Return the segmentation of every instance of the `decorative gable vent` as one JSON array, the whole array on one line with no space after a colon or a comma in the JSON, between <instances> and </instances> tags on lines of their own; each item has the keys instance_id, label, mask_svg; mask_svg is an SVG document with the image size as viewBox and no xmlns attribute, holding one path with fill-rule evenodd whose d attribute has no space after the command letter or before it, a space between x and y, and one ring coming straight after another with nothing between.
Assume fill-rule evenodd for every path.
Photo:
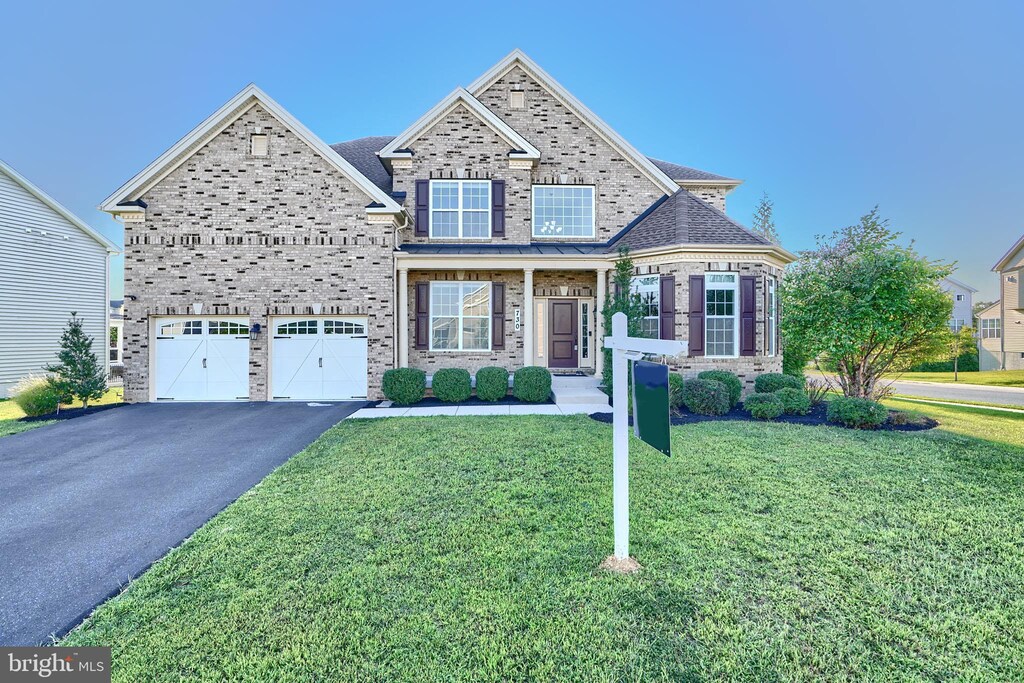
<instances>
[{"instance_id":1,"label":"decorative gable vent","mask_svg":"<svg viewBox=\"0 0 1024 683\"><path fill-rule=\"evenodd\" d=\"M525 92L521 90L512 90L510 93L510 109L525 109Z\"/></svg>"},{"instance_id":2,"label":"decorative gable vent","mask_svg":"<svg viewBox=\"0 0 1024 683\"><path fill-rule=\"evenodd\" d=\"M250 138L250 152L252 156L268 156L269 147L268 136L265 134L253 134Z\"/></svg>"}]
</instances>

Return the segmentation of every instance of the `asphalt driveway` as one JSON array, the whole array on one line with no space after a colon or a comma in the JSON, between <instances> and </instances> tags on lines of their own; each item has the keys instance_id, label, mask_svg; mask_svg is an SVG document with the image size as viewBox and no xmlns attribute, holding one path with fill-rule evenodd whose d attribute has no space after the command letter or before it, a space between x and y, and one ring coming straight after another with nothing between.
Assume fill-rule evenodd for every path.
<instances>
[{"instance_id":1,"label":"asphalt driveway","mask_svg":"<svg viewBox=\"0 0 1024 683\"><path fill-rule=\"evenodd\" d=\"M122 407L0 438L0 645L33 645L67 633L99 604L194 532L198 527L341 419L365 404L349 403L319 406L302 403L215 403L211 404L141 404Z\"/></svg>"}]
</instances>

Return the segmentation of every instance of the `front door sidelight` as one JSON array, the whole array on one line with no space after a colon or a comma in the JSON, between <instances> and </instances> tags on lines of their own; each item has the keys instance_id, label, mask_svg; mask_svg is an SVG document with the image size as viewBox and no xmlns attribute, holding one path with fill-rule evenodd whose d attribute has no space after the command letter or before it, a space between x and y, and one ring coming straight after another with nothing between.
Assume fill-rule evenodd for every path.
<instances>
[{"instance_id":1,"label":"front door sidelight","mask_svg":"<svg viewBox=\"0 0 1024 683\"><path fill-rule=\"evenodd\" d=\"M574 299L552 299L549 303L549 367L556 368L578 368L579 328L578 301Z\"/></svg>"}]
</instances>

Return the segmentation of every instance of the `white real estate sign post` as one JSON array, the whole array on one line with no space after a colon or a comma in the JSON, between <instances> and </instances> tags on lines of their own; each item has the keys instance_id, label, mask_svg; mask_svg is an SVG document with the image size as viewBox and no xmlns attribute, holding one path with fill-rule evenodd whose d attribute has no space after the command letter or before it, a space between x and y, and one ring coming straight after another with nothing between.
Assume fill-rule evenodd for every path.
<instances>
[{"instance_id":1,"label":"white real estate sign post","mask_svg":"<svg viewBox=\"0 0 1024 683\"><path fill-rule=\"evenodd\" d=\"M682 341L629 337L627 330L627 316L620 311L612 316L612 335L605 338L604 347L612 350L613 390L613 494L614 556L618 561L629 558L629 484L628 480L629 464L628 385L628 359L636 360L647 354L674 356L687 353L688 343Z\"/></svg>"}]
</instances>

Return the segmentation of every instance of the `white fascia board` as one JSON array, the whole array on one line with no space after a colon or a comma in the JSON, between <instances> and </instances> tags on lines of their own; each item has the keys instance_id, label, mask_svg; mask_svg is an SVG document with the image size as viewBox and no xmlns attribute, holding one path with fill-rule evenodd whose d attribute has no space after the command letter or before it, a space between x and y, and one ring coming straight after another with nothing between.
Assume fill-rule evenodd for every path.
<instances>
[{"instance_id":1,"label":"white fascia board","mask_svg":"<svg viewBox=\"0 0 1024 683\"><path fill-rule=\"evenodd\" d=\"M276 118L301 140L366 193L371 199L396 213L401 212L401 207L389 196L357 170L346 160L315 135L275 101L254 84L250 84L237 94L164 153L102 202L99 209L111 213L124 213L126 208L116 206L120 202L136 198L179 166L207 141L224 129L255 104L259 104Z\"/></svg>"},{"instance_id":2,"label":"white fascia board","mask_svg":"<svg viewBox=\"0 0 1024 683\"><path fill-rule=\"evenodd\" d=\"M949 283L953 285L969 292L973 294L978 292L978 290L954 278L950 277L946 277L945 280Z\"/></svg>"},{"instance_id":3,"label":"white fascia board","mask_svg":"<svg viewBox=\"0 0 1024 683\"><path fill-rule=\"evenodd\" d=\"M111 254L118 254L122 251L116 244L88 225L69 210L13 169L10 165L0 159L0 171L7 175L27 191L101 245Z\"/></svg>"},{"instance_id":4,"label":"white fascia board","mask_svg":"<svg viewBox=\"0 0 1024 683\"><path fill-rule=\"evenodd\" d=\"M433 107L387 145L377 154L382 158L406 158L411 155L407 152L397 152L408 146L458 104L462 104L487 125L504 138L514 150L520 150L526 153L514 155L518 158L540 159L539 150L479 101L464 88L459 87Z\"/></svg>"},{"instance_id":5,"label":"white fascia board","mask_svg":"<svg viewBox=\"0 0 1024 683\"><path fill-rule=\"evenodd\" d=\"M619 151L666 193L672 194L678 186L672 179L622 137L519 49L516 49L477 79L466 88L474 97L478 96L517 64L530 74L551 94L565 106L576 113L593 130L608 143Z\"/></svg>"},{"instance_id":6,"label":"white fascia board","mask_svg":"<svg viewBox=\"0 0 1024 683\"><path fill-rule=\"evenodd\" d=\"M718 186L734 188L742 184L745 181L737 179L715 180L678 179L674 181L680 186L685 188L713 186Z\"/></svg>"},{"instance_id":7,"label":"white fascia board","mask_svg":"<svg viewBox=\"0 0 1024 683\"><path fill-rule=\"evenodd\" d=\"M630 258L637 258L675 253L721 253L750 254L754 255L761 254L770 254L780 259L784 264L793 263L799 259L796 255L777 245L747 245L725 244L680 244L634 250L630 251Z\"/></svg>"},{"instance_id":8,"label":"white fascia board","mask_svg":"<svg viewBox=\"0 0 1024 683\"><path fill-rule=\"evenodd\" d=\"M1012 258L1024 245L1024 235L1013 244L1013 245L1000 259L991 269L994 272L1000 272Z\"/></svg>"}]
</instances>

